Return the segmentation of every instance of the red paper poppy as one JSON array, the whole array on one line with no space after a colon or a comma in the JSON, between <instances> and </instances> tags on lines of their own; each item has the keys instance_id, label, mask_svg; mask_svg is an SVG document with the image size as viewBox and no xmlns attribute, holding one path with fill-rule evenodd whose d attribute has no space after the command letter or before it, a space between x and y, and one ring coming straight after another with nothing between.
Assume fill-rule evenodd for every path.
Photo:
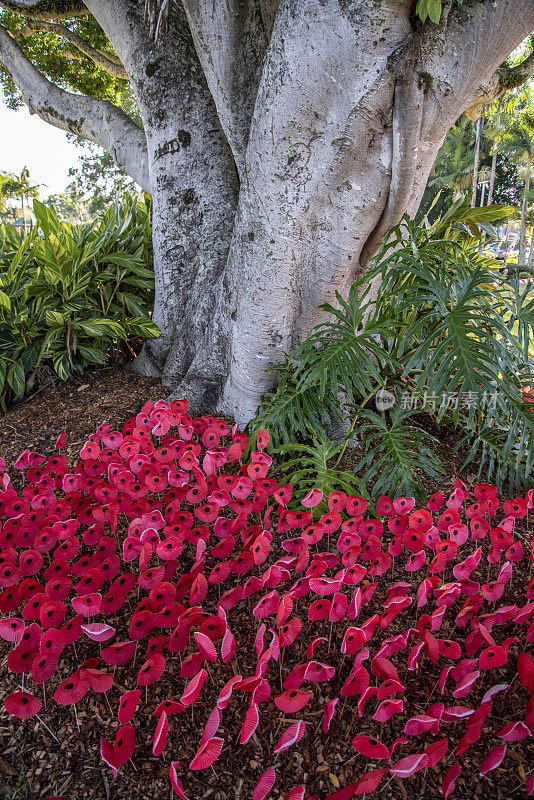
<instances>
[{"instance_id":1,"label":"red paper poppy","mask_svg":"<svg viewBox=\"0 0 534 800\"><path fill-rule=\"evenodd\" d=\"M196 702L204 683L208 676L208 674L205 669L201 669L196 676L191 679L185 688L180 700L184 706L188 706Z\"/></svg>"},{"instance_id":2,"label":"red paper poppy","mask_svg":"<svg viewBox=\"0 0 534 800\"><path fill-rule=\"evenodd\" d=\"M274 702L279 709L285 713L296 713L304 708L312 698L312 692L300 690L301 689L294 689L292 690L286 690L281 694L274 698Z\"/></svg>"},{"instance_id":3,"label":"red paper poppy","mask_svg":"<svg viewBox=\"0 0 534 800\"><path fill-rule=\"evenodd\" d=\"M341 647L341 652L343 655L347 654L351 655L359 651L360 649L367 641L365 632L358 628L354 627L349 627L346 632Z\"/></svg>"},{"instance_id":4,"label":"red paper poppy","mask_svg":"<svg viewBox=\"0 0 534 800\"><path fill-rule=\"evenodd\" d=\"M484 670L505 665L508 660L508 656L504 647L502 646L494 646L484 649L479 656L479 669Z\"/></svg>"},{"instance_id":5,"label":"red paper poppy","mask_svg":"<svg viewBox=\"0 0 534 800\"><path fill-rule=\"evenodd\" d=\"M23 619L18 619L13 618L9 619L0 620L0 638L9 642L18 642L22 637L25 627L25 623Z\"/></svg>"},{"instance_id":6,"label":"red paper poppy","mask_svg":"<svg viewBox=\"0 0 534 800\"><path fill-rule=\"evenodd\" d=\"M377 739L368 736L358 735L353 738L353 745L356 751L373 760L378 760L386 758L389 758L389 749Z\"/></svg>"},{"instance_id":7,"label":"red paper poppy","mask_svg":"<svg viewBox=\"0 0 534 800\"><path fill-rule=\"evenodd\" d=\"M183 713L185 710L185 706L179 702L171 699L167 699L158 704L157 708L152 712L151 716L158 716L162 713L165 712L167 716L170 716L179 713Z\"/></svg>"},{"instance_id":8,"label":"red paper poppy","mask_svg":"<svg viewBox=\"0 0 534 800\"><path fill-rule=\"evenodd\" d=\"M15 692L5 697L3 702L6 712L21 719L27 719L38 714L42 706L41 700L32 694L25 692Z\"/></svg>"},{"instance_id":9,"label":"red paper poppy","mask_svg":"<svg viewBox=\"0 0 534 800\"><path fill-rule=\"evenodd\" d=\"M127 641L125 642L117 643L109 646L101 651L101 658L107 663L113 666L119 666L125 664L134 656L136 649L136 641Z\"/></svg>"},{"instance_id":10,"label":"red paper poppy","mask_svg":"<svg viewBox=\"0 0 534 800\"><path fill-rule=\"evenodd\" d=\"M365 668L359 665L346 679L340 691L340 694L345 697L351 697L363 693L367 688L369 686L370 678L369 674Z\"/></svg>"},{"instance_id":11,"label":"red paper poppy","mask_svg":"<svg viewBox=\"0 0 534 800\"><path fill-rule=\"evenodd\" d=\"M210 766L216 761L220 754L224 743L224 739L217 737L213 737L201 746L193 758L188 768L193 771L196 770L205 769Z\"/></svg>"},{"instance_id":12,"label":"red paper poppy","mask_svg":"<svg viewBox=\"0 0 534 800\"><path fill-rule=\"evenodd\" d=\"M306 665L304 673L304 679L313 682L319 682L330 681L333 677L336 671L334 667L312 660ZM284 682L284 688L290 688L285 686Z\"/></svg>"},{"instance_id":13,"label":"red paper poppy","mask_svg":"<svg viewBox=\"0 0 534 800\"><path fill-rule=\"evenodd\" d=\"M89 683L86 677L77 672L66 679L54 692L54 700L60 705L70 705L79 702L85 695L89 688Z\"/></svg>"},{"instance_id":14,"label":"red paper poppy","mask_svg":"<svg viewBox=\"0 0 534 800\"><path fill-rule=\"evenodd\" d=\"M139 671L137 678L137 684L140 686L147 686L159 680L165 672L166 664L164 656L156 652L154 655L145 662Z\"/></svg>"},{"instance_id":15,"label":"red paper poppy","mask_svg":"<svg viewBox=\"0 0 534 800\"><path fill-rule=\"evenodd\" d=\"M21 575L25 577L33 575L40 571L44 562L43 556L38 552L34 550L25 550L27 551L20 555L19 564Z\"/></svg>"},{"instance_id":16,"label":"red paper poppy","mask_svg":"<svg viewBox=\"0 0 534 800\"><path fill-rule=\"evenodd\" d=\"M47 599L40 604L39 615L40 622L44 630L59 626L65 617L67 608L62 601Z\"/></svg>"}]
</instances>

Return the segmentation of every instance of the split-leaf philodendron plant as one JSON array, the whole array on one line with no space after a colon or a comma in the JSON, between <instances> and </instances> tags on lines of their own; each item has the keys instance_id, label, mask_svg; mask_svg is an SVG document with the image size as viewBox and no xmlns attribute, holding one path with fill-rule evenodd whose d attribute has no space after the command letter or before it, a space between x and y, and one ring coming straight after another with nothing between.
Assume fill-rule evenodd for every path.
<instances>
[{"instance_id":1,"label":"split-leaf philodendron plant","mask_svg":"<svg viewBox=\"0 0 534 800\"><path fill-rule=\"evenodd\" d=\"M534 369L531 333L534 323L534 300L528 283L515 276L506 278L495 269L500 263L480 253L480 238L495 234L490 224L514 211L505 205L470 209L466 200L461 200L431 226L426 220L419 226L406 216L385 240L370 272L354 283L347 300L337 295L337 304L322 306L331 315L288 355L287 363L278 365L279 383L273 392L265 396L252 427L267 427L283 452L291 449L293 465L306 472L307 481L328 491L355 476L336 473L345 447L335 448L328 438L333 418L344 419L350 427L347 441L356 433L362 448L355 470L361 477L357 485L380 492L423 493L419 472L436 477L442 468L431 446L433 437L420 425L422 413L432 415L435 424L453 424L459 445L469 447L467 461L478 464L477 477L514 487L529 485L534 461L533 411L529 401ZM317 465L317 453L331 453L326 470ZM377 299L373 299L370 288L381 279ZM312 443L312 451L298 448L296 441Z\"/></svg>"}]
</instances>

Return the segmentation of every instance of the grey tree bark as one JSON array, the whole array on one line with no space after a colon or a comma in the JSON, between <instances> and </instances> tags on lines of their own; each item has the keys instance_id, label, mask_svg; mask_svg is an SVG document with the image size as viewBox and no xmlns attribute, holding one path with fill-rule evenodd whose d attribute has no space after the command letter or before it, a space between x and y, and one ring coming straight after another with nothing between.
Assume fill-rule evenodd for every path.
<instances>
[{"instance_id":1,"label":"grey tree bark","mask_svg":"<svg viewBox=\"0 0 534 800\"><path fill-rule=\"evenodd\" d=\"M488 102L500 96L511 80L534 74L534 57L510 71L499 65L534 28L534 0L444 1L441 24L417 22L411 0L231 0L213 3L206 0L149 0L150 26L145 21L145 0L88 0L56 5L54 0L1 0L0 5L40 20L89 11L103 28L129 77L141 113L144 133L91 98L81 98L52 86L25 58L9 33L0 27L0 60L11 73L29 105L45 119L107 146L126 171L139 177L153 196L156 293L154 317L163 335L147 343L135 369L160 377L176 396L186 396L195 411L217 408L244 423L254 414L261 395L272 386L276 377L268 371L323 317L319 305L346 291L355 277L365 271L384 234L407 212L415 214L445 133L465 109L476 116Z\"/></svg>"}]
</instances>

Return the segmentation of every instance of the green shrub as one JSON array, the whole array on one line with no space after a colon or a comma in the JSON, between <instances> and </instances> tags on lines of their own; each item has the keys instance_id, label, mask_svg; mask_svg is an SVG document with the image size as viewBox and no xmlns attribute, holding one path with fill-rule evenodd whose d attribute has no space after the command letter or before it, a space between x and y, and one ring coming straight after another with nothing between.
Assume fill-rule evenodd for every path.
<instances>
[{"instance_id":1,"label":"green shrub","mask_svg":"<svg viewBox=\"0 0 534 800\"><path fill-rule=\"evenodd\" d=\"M92 364L102 364L132 337L157 337L160 331L150 317L153 299L154 277L152 265L150 212L146 205L136 202L118 203L109 209L99 224L75 226L60 221L52 209L35 200L33 209L38 223L26 237L9 225L0 225L0 405L5 408L52 372L62 380Z\"/></svg>"},{"instance_id":2,"label":"green shrub","mask_svg":"<svg viewBox=\"0 0 534 800\"><path fill-rule=\"evenodd\" d=\"M363 453L355 469L362 476L359 490L423 494L418 472L436 477L440 472L440 462L429 446L433 438L416 423L422 413L432 416L433 423L454 425L458 446L468 446L469 454L464 466L472 461L478 468L477 478L515 487L532 484L531 474L534 463L534 414L528 401L534 399L528 388L534 385L534 361L531 355L531 331L534 326L534 302L518 279L505 280L494 270L495 262L478 254L480 236L492 232L489 223L510 211L508 207L471 208L461 201L432 226L417 226L407 217L387 237L370 272L354 284L347 300L337 296L338 306L323 305L331 315L288 355L288 364L276 367L284 377L275 391L265 395L251 428L268 427L274 445L283 448L288 441L319 443L324 453L331 417L350 418L350 432L359 436ZM303 469L313 470L308 451L292 448L293 459ZM394 398L390 409L373 405L378 389L389 391ZM375 304L368 299L368 287L373 279L382 280ZM344 451L344 447L329 466L329 485Z\"/></svg>"}]
</instances>

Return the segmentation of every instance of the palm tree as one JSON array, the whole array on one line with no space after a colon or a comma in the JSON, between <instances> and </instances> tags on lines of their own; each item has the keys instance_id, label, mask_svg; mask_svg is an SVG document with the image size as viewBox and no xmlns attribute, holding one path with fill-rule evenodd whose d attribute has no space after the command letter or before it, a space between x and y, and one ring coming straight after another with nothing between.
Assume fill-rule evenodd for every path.
<instances>
[{"instance_id":1,"label":"palm tree","mask_svg":"<svg viewBox=\"0 0 534 800\"><path fill-rule=\"evenodd\" d=\"M503 151L518 165L518 173L524 181L524 185L519 238L518 265L524 265L526 261L526 233L531 174L534 163L534 115L526 108L511 126L502 147Z\"/></svg>"},{"instance_id":2,"label":"palm tree","mask_svg":"<svg viewBox=\"0 0 534 800\"><path fill-rule=\"evenodd\" d=\"M1 194L5 197L20 198L21 202L24 231L24 236L26 233L26 220L24 208L25 198L32 197L37 198L39 193L38 186L30 183L30 174L28 168L24 167L21 172L20 176L10 175L2 184L0 188Z\"/></svg>"},{"instance_id":3,"label":"palm tree","mask_svg":"<svg viewBox=\"0 0 534 800\"><path fill-rule=\"evenodd\" d=\"M502 148L502 144L510 135L510 130L516 120L517 108L525 103L530 104L530 91L523 90L520 92L516 91L508 93L490 106L486 114L484 129L484 136L491 144L492 159L490 180L487 198L487 205L491 205L493 197L497 163L499 152Z\"/></svg>"},{"instance_id":4,"label":"palm tree","mask_svg":"<svg viewBox=\"0 0 534 800\"><path fill-rule=\"evenodd\" d=\"M508 114L504 111L502 99L499 99L495 112L487 116L484 131L485 136L492 142L492 154L491 171L487 199L487 205L491 205L493 196L498 155L501 144L506 135L506 129L511 121Z\"/></svg>"},{"instance_id":5,"label":"palm tree","mask_svg":"<svg viewBox=\"0 0 534 800\"><path fill-rule=\"evenodd\" d=\"M6 173L0 171L0 214L4 213L6 209L5 202L6 199L2 191L2 185L11 177Z\"/></svg>"},{"instance_id":6,"label":"palm tree","mask_svg":"<svg viewBox=\"0 0 534 800\"><path fill-rule=\"evenodd\" d=\"M475 146L472 179L472 185L470 207L475 208L477 197L477 187L479 180L480 149L482 133L485 119L485 113L483 110L481 117L478 118L476 125L476 129Z\"/></svg>"},{"instance_id":7,"label":"palm tree","mask_svg":"<svg viewBox=\"0 0 534 800\"><path fill-rule=\"evenodd\" d=\"M475 155L472 147L473 141L472 123L464 114L449 131L436 160L434 176L429 180L429 186L434 186L438 188L453 188L453 201L457 200L471 185Z\"/></svg>"}]
</instances>

